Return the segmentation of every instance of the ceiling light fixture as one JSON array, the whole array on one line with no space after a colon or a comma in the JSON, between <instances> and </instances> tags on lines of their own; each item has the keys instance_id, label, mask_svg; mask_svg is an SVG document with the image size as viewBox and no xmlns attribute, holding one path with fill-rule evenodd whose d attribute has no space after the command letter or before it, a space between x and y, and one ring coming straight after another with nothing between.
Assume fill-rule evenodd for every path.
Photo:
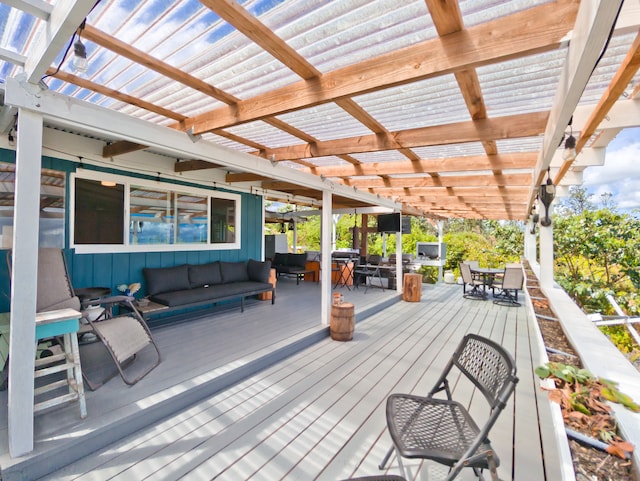
<instances>
[{"instance_id":1,"label":"ceiling light fixture","mask_svg":"<svg viewBox=\"0 0 640 481\"><path fill-rule=\"evenodd\" d=\"M101 185L107 187L114 187L116 186L116 182L114 181L108 181L104 180L106 181L101 181Z\"/></svg>"},{"instance_id":2,"label":"ceiling light fixture","mask_svg":"<svg viewBox=\"0 0 640 481\"><path fill-rule=\"evenodd\" d=\"M550 226L552 222L549 216L549 208L551 204L555 197L556 189L550 177L550 168L548 168L548 176L546 182L540 185L539 190L539 199L543 204L545 208L545 213L544 217L540 221L540 225L546 227Z\"/></svg>"}]
</instances>

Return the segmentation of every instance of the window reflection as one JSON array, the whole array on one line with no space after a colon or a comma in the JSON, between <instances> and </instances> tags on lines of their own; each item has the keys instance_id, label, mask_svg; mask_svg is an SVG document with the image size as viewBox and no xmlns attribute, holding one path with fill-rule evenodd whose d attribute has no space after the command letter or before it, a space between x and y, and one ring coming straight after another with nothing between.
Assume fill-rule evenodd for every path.
<instances>
[{"instance_id":1,"label":"window reflection","mask_svg":"<svg viewBox=\"0 0 640 481\"><path fill-rule=\"evenodd\" d=\"M64 172L47 169L42 169L41 174L40 208L39 223L39 246L60 248L64 247L65 217L65 176ZM12 247L15 193L15 164L5 163L0 163L0 248L7 249Z\"/></svg>"},{"instance_id":2,"label":"window reflection","mask_svg":"<svg viewBox=\"0 0 640 481\"><path fill-rule=\"evenodd\" d=\"M132 185L130 193L130 229L129 240L130 244L190 244L207 243L207 197L141 186Z\"/></svg>"}]
</instances>

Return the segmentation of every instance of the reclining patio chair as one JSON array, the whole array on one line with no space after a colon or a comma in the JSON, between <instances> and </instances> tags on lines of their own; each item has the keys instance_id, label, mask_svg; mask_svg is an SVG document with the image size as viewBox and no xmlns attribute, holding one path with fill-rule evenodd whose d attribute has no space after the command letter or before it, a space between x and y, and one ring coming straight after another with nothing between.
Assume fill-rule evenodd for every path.
<instances>
[{"instance_id":1,"label":"reclining patio chair","mask_svg":"<svg viewBox=\"0 0 640 481\"><path fill-rule=\"evenodd\" d=\"M464 467L471 467L478 478L483 479L482 470L489 469L493 480L498 481L497 469L499 460L490 444L488 437L490 431L514 390L517 382L515 362L502 346L490 340L474 334L467 334L460 343L439 379L426 397L409 394L392 394L387 398L386 412L387 424L393 444L378 468L383 469L395 448L402 475L406 478L402 457L433 460L450 468L446 481L453 481ZM486 421L479 426L462 403L454 400L450 388L461 383L458 379L461 372L475 386L488 402L491 412ZM443 390L447 399L434 397ZM474 402L483 397L473 396Z\"/></svg>"},{"instance_id":2,"label":"reclining patio chair","mask_svg":"<svg viewBox=\"0 0 640 481\"><path fill-rule=\"evenodd\" d=\"M463 283L463 297L470 299L485 299L484 282L480 279L474 278L471 271L471 266L465 262L461 262L460 265L460 271ZM466 291L467 285L471 286L471 291L468 292Z\"/></svg>"},{"instance_id":3,"label":"reclining patio chair","mask_svg":"<svg viewBox=\"0 0 640 481\"><path fill-rule=\"evenodd\" d=\"M494 304L509 306L518 306L522 305L518 301L518 290L523 289L524 278L524 274L521 266L515 267L506 266L504 275L500 281L491 285L493 292L494 300ZM497 294L495 289L501 289Z\"/></svg>"},{"instance_id":4,"label":"reclining patio chair","mask_svg":"<svg viewBox=\"0 0 640 481\"><path fill-rule=\"evenodd\" d=\"M83 368L83 376L90 389L95 390L118 372L126 384L133 385L145 376L159 364L161 359L160 353L146 324L132 305L132 298L127 296L114 296L90 300L83 304L75 294L71 284L63 251L55 248L40 248L38 255L37 312L41 312L65 308L72 308L84 313L80 333L92 332L103 343L116 366L117 372L97 381L88 377L87 370ZM143 370L134 377L128 376L124 370L146 346L151 346L155 351L155 359ZM87 304L99 304L105 307L104 313L94 321L86 313ZM123 315L111 316L113 307L118 305L132 311Z\"/></svg>"}]
</instances>

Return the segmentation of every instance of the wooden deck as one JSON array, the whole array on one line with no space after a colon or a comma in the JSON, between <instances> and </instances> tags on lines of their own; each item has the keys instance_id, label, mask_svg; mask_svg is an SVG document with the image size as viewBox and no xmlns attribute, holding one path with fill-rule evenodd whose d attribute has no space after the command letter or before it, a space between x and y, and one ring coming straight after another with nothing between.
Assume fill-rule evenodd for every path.
<instances>
[{"instance_id":1,"label":"wooden deck","mask_svg":"<svg viewBox=\"0 0 640 481\"><path fill-rule=\"evenodd\" d=\"M36 418L38 445L33 457L40 464L60 455L63 439L67 449L88 449L95 443L97 451L51 474L47 479L178 479L334 480L380 473L376 467L390 443L385 425L384 402L390 392L427 392L465 332L476 332L501 342L517 359L520 380L514 397L493 431L492 441L503 462L499 470L502 479L560 480L559 461L546 393L541 392L531 369L539 364L537 338L527 309L496 306L490 302L463 300L459 286L425 286L421 303L396 302L382 311L375 307L377 301L396 301L395 293L377 290L343 291L362 311L380 310L357 324L353 342L332 342L319 324L317 284L282 282L275 307L266 302L250 306L243 315L234 310L155 331L165 359L159 368L133 388L127 388L116 378L88 397L89 418L81 423L75 406ZM408 462L413 478L436 480L445 472L438 466ZM121 439L106 447L86 439L81 444L74 441L100 420L101 439ZM3 481L21 468L6 461ZM285 337L270 335L271 329L287 333ZM179 402L166 402L160 397L182 398ZM148 426L150 416L165 418ZM397 463L393 461L388 472L398 473ZM242 373L237 378L229 375L239 368ZM241 370L255 362L253 369Z\"/></svg>"}]
</instances>

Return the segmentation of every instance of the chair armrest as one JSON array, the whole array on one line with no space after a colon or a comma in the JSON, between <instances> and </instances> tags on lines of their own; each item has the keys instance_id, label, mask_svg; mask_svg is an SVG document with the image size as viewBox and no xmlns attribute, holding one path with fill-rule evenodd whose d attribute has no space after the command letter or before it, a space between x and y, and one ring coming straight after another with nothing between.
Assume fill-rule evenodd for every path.
<instances>
[{"instance_id":1,"label":"chair armrest","mask_svg":"<svg viewBox=\"0 0 640 481\"><path fill-rule=\"evenodd\" d=\"M95 299L87 300L82 302L81 305L83 309L91 305L102 304L112 305L124 302L132 302L134 298L133 296L117 295L115 296L111 296L103 297Z\"/></svg>"}]
</instances>

